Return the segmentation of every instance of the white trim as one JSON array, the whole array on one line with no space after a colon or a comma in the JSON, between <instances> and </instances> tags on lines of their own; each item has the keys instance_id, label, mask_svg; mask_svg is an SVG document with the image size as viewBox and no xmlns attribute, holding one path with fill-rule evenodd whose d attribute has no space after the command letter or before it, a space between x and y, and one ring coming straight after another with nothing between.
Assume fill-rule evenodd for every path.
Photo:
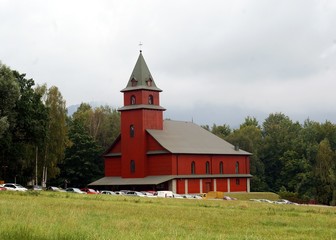
<instances>
[{"instance_id":1,"label":"white trim","mask_svg":"<svg viewBox=\"0 0 336 240\"><path fill-rule=\"evenodd\" d=\"M176 193L177 188L176 187L176 179L173 179L172 182L172 191Z\"/></svg>"},{"instance_id":2,"label":"white trim","mask_svg":"<svg viewBox=\"0 0 336 240\"><path fill-rule=\"evenodd\" d=\"M203 193L203 183L201 178L200 181L200 193Z\"/></svg>"},{"instance_id":3,"label":"white trim","mask_svg":"<svg viewBox=\"0 0 336 240\"><path fill-rule=\"evenodd\" d=\"M227 189L229 193L230 191L230 178L228 178L227 181Z\"/></svg>"},{"instance_id":4,"label":"white trim","mask_svg":"<svg viewBox=\"0 0 336 240\"><path fill-rule=\"evenodd\" d=\"M185 194L188 194L188 179L185 179Z\"/></svg>"},{"instance_id":5,"label":"white trim","mask_svg":"<svg viewBox=\"0 0 336 240\"><path fill-rule=\"evenodd\" d=\"M213 183L214 185L214 190L216 193L217 189L217 182L215 178Z\"/></svg>"},{"instance_id":6,"label":"white trim","mask_svg":"<svg viewBox=\"0 0 336 240\"><path fill-rule=\"evenodd\" d=\"M250 178L247 178L247 191L249 194L250 190Z\"/></svg>"}]
</instances>

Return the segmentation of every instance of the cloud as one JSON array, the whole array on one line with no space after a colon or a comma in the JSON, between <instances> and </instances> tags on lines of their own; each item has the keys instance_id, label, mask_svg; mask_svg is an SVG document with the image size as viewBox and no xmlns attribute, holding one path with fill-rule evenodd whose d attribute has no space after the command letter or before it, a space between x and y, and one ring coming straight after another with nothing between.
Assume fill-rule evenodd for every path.
<instances>
[{"instance_id":1,"label":"cloud","mask_svg":"<svg viewBox=\"0 0 336 240\"><path fill-rule=\"evenodd\" d=\"M39 84L46 83L50 86L55 85L59 87L68 105L92 101L105 102L117 107L122 105L122 95L119 91L124 88L135 64L139 48L138 43L142 40L144 57L157 84L163 91L161 101L163 106L169 108L166 114L177 114L176 118L193 115L205 122L221 122L221 118L230 116L228 121L239 121L237 116L243 117L257 115L263 117L272 112L281 111L301 120L309 116L315 116L318 120L330 117L335 121L335 117L331 110L336 99L332 91L335 87L334 79L336 68L335 42L336 16L336 2L327 0L315 1L278 1L274 0L226 1L214 0L209 2L199 1L154 1L150 0L142 1L44 1L40 0L26 1L13 1L5 0L0 2L0 52L2 62L34 79ZM219 108L224 115L216 112ZM197 112L198 107L203 109Z\"/></svg>"}]
</instances>

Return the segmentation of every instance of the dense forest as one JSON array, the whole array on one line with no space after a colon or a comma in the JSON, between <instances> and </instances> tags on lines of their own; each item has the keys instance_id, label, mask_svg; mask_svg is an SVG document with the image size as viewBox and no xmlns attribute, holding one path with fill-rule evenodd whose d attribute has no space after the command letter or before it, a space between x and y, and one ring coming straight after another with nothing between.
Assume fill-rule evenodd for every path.
<instances>
[{"instance_id":1,"label":"dense forest","mask_svg":"<svg viewBox=\"0 0 336 240\"><path fill-rule=\"evenodd\" d=\"M103 176L103 161L101 155L108 146L114 141L120 130L120 116L116 109L106 106L92 108L89 104L83 103L72 116L68 116L65 101L57 87L53 86L49 88L45 85L40 86L35 84L33 79L27 79L24 75L0 63L0 180L8 182L16 182L24 184L59 185L83 186ZM250 166L252 176L251 191L270 191L293 197L300 201L309 201L313 200L318 203L336 205L336 125L328 121L321 123L307 119L304 123L294 122L287 116L281 113L271 113L261 125L254 117L247 117L238 129L231 129L227 124L208 126L202 126L207 130L248 152L252 153Z\"/></svg>"}]
</instances>

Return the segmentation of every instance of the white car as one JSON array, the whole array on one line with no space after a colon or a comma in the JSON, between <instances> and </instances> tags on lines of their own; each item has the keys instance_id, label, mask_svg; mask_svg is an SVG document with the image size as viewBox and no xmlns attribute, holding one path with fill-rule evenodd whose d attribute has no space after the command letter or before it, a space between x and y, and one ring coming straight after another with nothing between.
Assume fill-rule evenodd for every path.
<instances>
[{"instance_id":1,"label":"white car","mask_svg":"<svg viewBox=\"0 0 336 240\"><path fill-rule=\"evenodd\" d=\"M174 197L174 193L171 191L157 191L157 197L168 198L172 198Z\"/></svg>"},{"instance_id":2,"label":"white car","mask_svg":"<svg viewBox=\"0 0 336 240\"><path fill-rule=\"evenodd\" d=\"M117 195L115 192L106 190L103 190L99 193L103 194L108 195Z\"/></svg>"},{"instance_id":3,"label":"white car","mask_svg":"<svg viewBox=\"0 0 336 240\"><path fill-rule=\"evenodd\" d=\"M14 191L27 191L28 189L24 187L19 184L11 183L8 183L4 184L4 186L7 190Z\"/></svg>"},{"instance_id":4,"label":"white car","mask_svg":"<svg viewBox=\"0 0 336 240\"><path fill-rule=\"evenodd\" d=\"M86 192L82 191L78 188L68 188L67 187L66 192L74 193L83 194L88 194Z\"/></svg>"}]
</instances>

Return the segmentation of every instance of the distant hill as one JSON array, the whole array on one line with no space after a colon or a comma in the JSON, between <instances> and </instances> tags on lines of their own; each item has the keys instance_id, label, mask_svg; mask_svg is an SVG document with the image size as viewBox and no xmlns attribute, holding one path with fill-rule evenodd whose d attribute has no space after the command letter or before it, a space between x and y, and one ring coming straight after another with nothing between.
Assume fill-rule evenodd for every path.
<instances>
[{"instance_id":1,"label":"distant hill","mask_svg":"<svg viewBox=\"0 0 336 240\"><path fill-rule=\"evenodd\" d=\"M112 108L116 108L115 106L111 106L111 105L105 102L90 102L88 103L92 108L96 108L102 106L110 106ZM74 104L76 105L71 105L67 107L67 114L68 116L72 116L74 112L76 112L78 108L81 104Z\"/></svg>"}]
</instances>

